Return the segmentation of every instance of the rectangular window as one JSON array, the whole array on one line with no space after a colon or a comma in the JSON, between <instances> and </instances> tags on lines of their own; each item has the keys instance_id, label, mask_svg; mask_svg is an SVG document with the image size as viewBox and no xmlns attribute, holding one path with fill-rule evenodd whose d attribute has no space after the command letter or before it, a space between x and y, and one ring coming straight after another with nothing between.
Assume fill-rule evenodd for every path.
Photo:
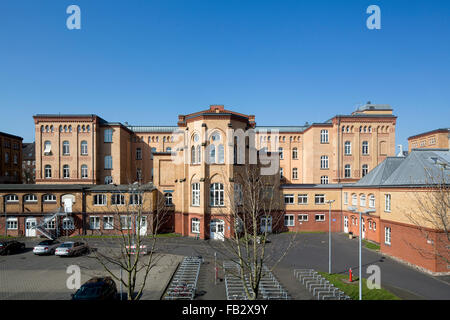
<instances>
[{"instance_id":1,"label":"rectangular window","mask_svg":"<svg viewBox=\"0 0 450 320\"><path fill-rule=\"evenodd\" d=\"M132 225L132 220L131 222L132 217L130 216L120 216L121 229L123 230L126 229L131 229Z\"/></svg>"},{"instance_id":2,"label":"rectangular window","mask_svg":"<svg viewBox=\"0 0 450 320\"><path fill-rule=\"evenodd\" d=\"M141 148L137 148L136 151L136 160L142 160L142 150Z\"/></svg>"},{"instance_id":3,"label":"rectangular window","mask_svg":"<svg viewBox=\"0 0 450 320\"><path fill-rule=\"evenodd\" d=\"M97 194L93 196L93 204L96 206L103 206L107 204L106 194Z\"/></svg>"},{"instance_id":4,"label":"rectangular window","mask_svg":"<svg viewBox=\"0 0 450 320\"><path fill-rule=\"evenodd\" d=\"M75 229L74 222L74 221L72 217L68 217L63 219L63 225L62 223L63 230L71 230Z\"/></svg>"},{"instance_id":5,"label":"rectangular window","mask_svg":"<svg viewBox=\"0 0 450 320\"><path fill-rule=\"evenodd\" d=\"M391 228L389 227L385 227L385 244L391 245Z\"/></svg>"},{"instance_id":6,"label":"rectangular window","mask_svg":"<svg viewBox=\"0 0 450 320\"><path fill-rule=\"evenodd\" d=\"M323 194L316 194L315 197L315 204L324 204L325 202L325 195Z\"/></svg>"},{"instance_id":7,"label":"rectangular window","mask_svg":"<svg viewBox=\"0 0 450 320\"><path fill-rule=\"evenodd\" d=\"M124 195L120 194L113 194L111 197L111 201L112 205L125 205Z\"/></svg>"},{"instance_id":8,"label":"rectangular window","mask_svg":"<svg viewBox=\"0 0 450 320\"><path fill-rule=\"evenodd\" d=\"M298 204L307 204L308 202L308 195L306 194L298 194Z\"/></svg>"},{"instance_id":9,"label":"rectangular window","mask_svg":"<svg viewBox=\"0 0 450 320\"><path fill-rule=\"evenodd\" d=\"M198 218L194 218L190 221L192 221L191 228L191 232L194 233L200 233L200 220Z\"/></svg>"},{"instance_id":10,"label":"rectangular window","mask_svg":"<svg viewBox=\"0 0 450 320\"><path fill-rule=\"evenodd\" d=\"M43 201L46 202L56 202L56 196L51 194L48 194L43 196Z\"/></svg>"},{"instance_id":11,"label":"rectangular window","mask_svg":"<svg viewBox=\"0 0 450 320\"><path fill-rule=\"evenodd\" d=\"M103 219L103 229L108 230L110 230L114 228L114 217L112 216L104 216Z\"/></svg>"},{"instance_id":12,"label":"rectangular window","mask_svg":"<svg viewBox=\"0 0 450 320\"><path fill-rule=\"evenodd\" d=\"M289 214L285 215L284 216L284 225L287 226L294 226L295 223L294 216L295 215Z\"/></svg>"},{"instance_id":13,"label":"rectangular window","mask_svg":"<svg viewBox=\"0 0 450 320\"><path fill-rule=\"evenodd\" d=\"M108 155L109 156L105 156L104 161L105 159L105 165L104 163L105 169L112 169L112 156Z\"/></svg>"},{"instance_id":14,"label":"rectangular window","mask_svg":"<svg viewBox=\"0 0 450 320\"><path fill-rule=\"evenodd\" d=\"M321 222L319 221L325 221L325 214L315 214L315 221Z\"/></svg>"},{"instance_id":15,"label":"rectangular window","mask_svg":"<svg viewBox=\"0 0 450 320\"><path fill-rule=\"evenodd\" d=\"M18 228L18 219L16 218L7 218L7 229L10 230L17 230Z\"/></svg>"},{"instance_id":16,"label":"rectangular window","mask_svg":"<svg viewBox=\"0 0 450 320\"><path fill-rule=\"evenodd\" d=\"M308 214L298 214L298 220L299 222L303 222L308 221Z\"/></svg>"},{"instance_id":17,"label":"rectangular window","mask_svg":"<svg viewBox=\"0 0 450 320\"><path fill-rule=\"evenodd\" d=\"M93 230L100 229L100 218L97 216L91 216L89 217L89 221L90 229Z\"/></svg>"},{"instance_id":18,"label":"rectangular window","mask_svg":"<svg viewBox=\"0 0 450 320\"><path fill-rule=\"evenodd\" d=\"M111 129L105 129L104 132L104 142L107 143L111 143L112 141L113 130Z\"/></svg>"},{"instance_id":19,"label":"rectangular window","mask_svg":"<svg viewBox=\"0 0 450 320\"><path fill-rule=\"evenodd\" d=\"M142 195L138 194L134 194L130 195L130 205L142 205Z\"/></svg>"},{"instance_id":20,"label":"rectangular window","mask_svg":"<svg viewBox=\"0 0 450 320\"><path fill-rule=\"evenodd\" d=\"M294 204L294 194L285 194L284 197L284 203L287 204Z\"/></svg>"},{"instance_id":21,"label":"rectangular window","mask_svg":"<svg viewBox=\"0 0 450 320\"><path fill-rule=\"evenodd\" d=\"M193 183L192 186L192 206L200 206L200 183Z\"/></svg>"},{"instance_id":22,"label":"rectangular window","mask_svg":"<svg viewBox=\"0 0 450 320\"><path fill-rule=\"evenodd\" d=\"M391 210L391 195L389 194L385 194L385 210L386 212L390 212Z\"/></svg>"},{"instance_id":23,"label":"rectangular window","mask_svg":"<svg viewBox=\"0 0 450 320\"><path fill-rule=\"evenodd\" d=\"M112 176L106 176L105 179L105 184L112 184L113 182Z\"/></svg>"},{"instance_id":24,"label":"rectangular window","mask_svg":"<svg viewBox=\"0 0 450 320\"><path fill-rule=\"evenodd\" d=\"M344 192L344 204L348 204L348 193L346 192Z\"/></svg>"},{"instance_id":25,"label":"rectangular window","mask_svg":"<svg viewBox=\"0 0 450 320\"><path fill-rule=\"evenodd\" d=\"M52 219L48 221L44 224L46 230L47 229L55 229L56 225L56 221L54 217L53 219Z\"/></svg>"}]
</instances>

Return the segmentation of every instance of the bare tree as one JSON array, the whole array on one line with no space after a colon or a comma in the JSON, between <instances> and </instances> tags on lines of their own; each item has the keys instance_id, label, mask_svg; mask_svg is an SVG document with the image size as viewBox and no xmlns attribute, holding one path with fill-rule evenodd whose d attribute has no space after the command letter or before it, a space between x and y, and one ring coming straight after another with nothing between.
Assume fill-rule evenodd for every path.
<instances>
[{"instance_id":1,"label":"bare tree","mask_svg":"<svg viewBox=\"0 0 450 320\"><path fill-rule=\"evenodd\" d=\"M223 243L215 242L211 244L228 260L235 262L238 267L238 272L232 274L241 280L247 299L254 300L259 298L259 291L260 281L265 274L264 264L271 273L277 265L284 257L294 242L295 234L282 247L278 246L268 249L268 235L272 232L272 228L278 228L283 225L283 207L279 190L279 175L261 175L259 165L245 164L236 169L234 177L225 189L225 198L228 210L222 214L230 227L230 237L224 239ZM271 264L270 268L267 264Z\"/></svg>"},{"instance_id":2,"label":"bare tree","mask_svg":"<svg viewBox=\"0 0 450 320\"><path fill-rule=\"evenodd\" d=\"M438 172L425 168L426 176L425 186L412 193L412 208L405 214L409 221L420 230L428 243L432 245L433 251L413 244L409 244L422 256L429 259L436 258L447 265L450 264L450 206L450 175L446 167L443 163Z\"/></svg>"},{"instance_id":3,"label":"bare tree","mask_svg":"<svg viewBox=\"0 0 450 320\"><path fill-rule=\"evenodd\" d=\"M128 300L137 300L141 297L151 270L156 266L162 255L155 252L155 248L159 233L169 217L170 210L166 203L166 199L155 190L147 190L145 185L141 185L136 182L128 186L127 190L120 190L116 185L117 191L113 195L114 222L109 223L104 220L108 225L108 232L97 230L95 234L112 236L109 243L103 238L105 244L93 251L91 256L100 264L109 275L125 287ZM123 270L124 274L122 278L114 271L118 269ZM89 243L90 238L86 237L85 241ZM140 229L146 225L145 231ZM125 196L129 196L129 201L125 198Z\"/></svg>"}]
</instances>

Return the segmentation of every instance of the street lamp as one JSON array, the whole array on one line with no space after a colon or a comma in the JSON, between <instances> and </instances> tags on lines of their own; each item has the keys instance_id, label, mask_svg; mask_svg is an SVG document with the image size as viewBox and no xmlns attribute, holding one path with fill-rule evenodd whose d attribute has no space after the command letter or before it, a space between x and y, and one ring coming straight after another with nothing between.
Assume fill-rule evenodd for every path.
<instances>
[{"instance_id":1,"label":"street lamp","mask_svg":"<svg viewBox=\"0 0 450 320\"><path fill-rule=\"evenodd\" d=\"M336 201L334 200L329 200L324 202L329 204L329 233L329 266L328 273L331 274L331 204Z\"/></svg>"},{"instance_id":2,"label":"street lamp","mask_svg":"<svg viewBox=\"0 0 450 320\"><path fill-rule=\"evenodd\" d=\"M359 300L362 300L362 239L361 241L362 235L362 214L369 214L375 212L375 209L369 209L362 211L357 211L357 208L353 206L348 206L348 210L352 212L360 214L359 215Z\"/></svg>"}]
</instances>

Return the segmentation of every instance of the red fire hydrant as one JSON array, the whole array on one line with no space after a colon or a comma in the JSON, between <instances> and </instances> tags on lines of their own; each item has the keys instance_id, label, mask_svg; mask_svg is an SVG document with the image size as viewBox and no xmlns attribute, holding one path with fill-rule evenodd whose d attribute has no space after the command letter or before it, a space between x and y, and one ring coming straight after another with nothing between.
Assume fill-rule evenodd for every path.
<instances>
[{"instance_id":1,"label":"red fire hydrant","mask_svg":"<svg viewBox=\"0 0 450 320\"><path fill-rule=\"evenodd\" d=\"M352 282L352 270L350 267L349 272L349 282Z\"/></svg>"}]
</instances>

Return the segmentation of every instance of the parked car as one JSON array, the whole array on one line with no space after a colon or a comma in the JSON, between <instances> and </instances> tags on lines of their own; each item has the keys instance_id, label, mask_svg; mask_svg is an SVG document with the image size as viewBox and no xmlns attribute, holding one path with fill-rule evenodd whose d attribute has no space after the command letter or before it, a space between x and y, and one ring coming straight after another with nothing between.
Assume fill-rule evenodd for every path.
<instances>
[{"instance_id":1,"label":"parked car","mask_svg":"<svg viewBox=\"0 0 450 320\"><path fill-rule=\"evenodd\" d=\"M75 294L72 294L72 300L106 300L117 299L118 294L116 285L111 277L94 277L85 283L77 290Z\"/></svg>"},{"instance_id":2,"label":"parked car","mask_svg":"<svg viewBox=\"0 0 450 320\"><path fill-rule=\"evenodd\" d=\"M0 241L0 254L3 255L8 255L12 253L22 252L25 248L25 244L24 243L13 240L8 240L10 241Z\"/></svg>"},{"instance_id":3,"label":"parked car","mask_svg":"<svg viewBox=\"0 0 450 320\"><path fill-rule=\"evenodd\" d=\"M84 253L88 251L88 247L85 243L81 242L75 242L69 241L71 242L65 242L55 249L55 255L60 256L71 256L78 255Z\"/></svg>"},{"instance_id":4,"label":"parked car","mask_svg":"<svg viewBox=\"0 0 450 320\"><path fill-rule=\"evenodd\" d=\"M37 255L48 254L54 254L57 247L60 246L60 242L56 240L52 240L48 239L48 240L41 241L38 245L34 247L33 252L33 253Z\"/></svg>"}]
</instances>

